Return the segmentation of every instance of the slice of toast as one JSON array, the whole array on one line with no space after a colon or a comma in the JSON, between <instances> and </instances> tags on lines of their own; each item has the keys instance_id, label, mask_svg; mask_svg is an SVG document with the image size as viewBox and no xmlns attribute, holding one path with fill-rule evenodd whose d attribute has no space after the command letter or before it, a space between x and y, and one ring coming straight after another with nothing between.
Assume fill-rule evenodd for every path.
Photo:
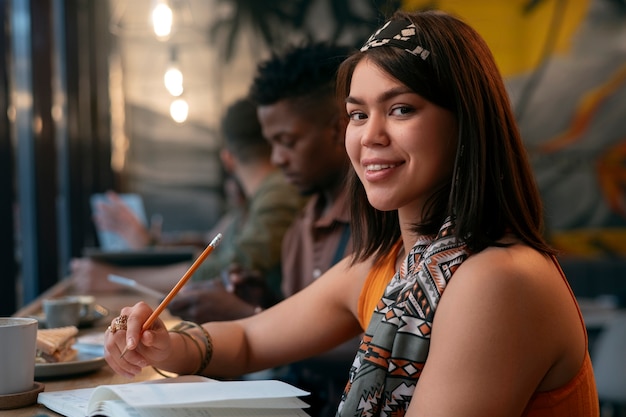
<instances>
[{"instance_id":1,"label":"slice of toast","mask_svg":"<svg viewBox=\"0 0 626 417\"><path fill-rule=\"evenodd\" d=\"M63 351L66 347L70 347L74 340L78 332L77 326L68 326L49 329L39 329L37 333L37 350L48 355L52 355L57 351Z\"/></svg>"}]
</instances>

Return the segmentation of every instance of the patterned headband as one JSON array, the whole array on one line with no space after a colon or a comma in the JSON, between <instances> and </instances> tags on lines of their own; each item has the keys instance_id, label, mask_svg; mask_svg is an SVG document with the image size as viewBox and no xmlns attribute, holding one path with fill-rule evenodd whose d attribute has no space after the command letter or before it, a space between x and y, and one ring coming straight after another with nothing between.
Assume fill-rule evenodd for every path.
<instances>
[{"instance_id":1,"label":"patterned headband","mask_svg":"<svg viewBox=\"0 0 626 417\"><path fill-rule=\"evenodd\" d=\"M412 54L419 57L424 61L430 55L430 51L417 44L416 35L416 28L414 24L406 18L401 20L391 20L387 22L371 36L365 44L360 50L365 51L371 48L376 47L389 45L403 49Z\"/></svg>"}]
</instances>

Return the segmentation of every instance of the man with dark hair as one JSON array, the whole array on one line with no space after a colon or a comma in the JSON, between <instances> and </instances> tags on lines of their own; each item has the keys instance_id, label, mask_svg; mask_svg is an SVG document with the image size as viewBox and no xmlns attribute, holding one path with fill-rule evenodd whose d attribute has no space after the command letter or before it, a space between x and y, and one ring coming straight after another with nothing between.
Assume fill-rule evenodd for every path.
<instances>
[{"instance_id":1,"label":"man with dark hair","mask_svg":"<svg viewBox=\"0 0 626 417\"><path fill-rule=\"evenodd\" d=\"M261 275L266 283L275 290L276 297L280 296L280 262L281 252L280 245L285 232L305 201L294 193L294 187L286 183L283 177L270 162L271 148L263 138L254 103L247 99L240 99L229 106L222 120L221 127L224 143L220 156L225 168L237 182L248 202L244 206L244 213L230 223L230 231L224 234L224 239L217 248L222 248L203 263L193 277L193 281L208 280L220 274L227 267L234 264L238 268ZM219 269L212 265L211 260L218 264Z\"/></svg>"},{"instance_id":2,"label":"man with dark hair","mask_svg":"<svg viewBox=\"0 0 626 417\"><path fill-rule=\"evenodd\" d=\"M320 43L290 48L282 54L276 54L260 64L250 90L250 98L255 104L263 135L271 146L271 162L280 168L288 182L297 188L302 195L310 197L306 207L290 226L282 241L282 284L283 294L286 298L307 286L338 261L351 252L349 220L350 215L345 193L345 179L349 164L344 145L345 121L341 116L335 97L335 76L338 66L348 56L349 48ZM195 291L195 304L184 302L180 295L170 305L170 310L179 316L198 321L210 321L216 318L204 314L202 305L211 304L213 299L227 296L209 292L203 293Z\"/></svg>"},{"instance_id":3,"label":"man with dark hair","mask_svg":"<svg viewBox=\"0 0 626 417\"><path fill-rule=\"evenodd\" d=\"M291 48L280 54L275 54L259 65L250 90L250 98L256 104L263 135L272 146L271 162L281 169L286 179L304 195L311 197L305 208L286 233L282 243L282 290L284 296L288 297L301 290L352 251L349 222L350 217L345 180L350 164L344 146L345 122L335 97L335 75L340 64L349 54L350 48L323 43L315 43ZM324 355L296 364L272 376L285 379L312 392L307 400L312 406L306 411L315 416L334 415L358 341L355 339ZM215 320L209 316L198 313L202 307L228 295L220 295L217 289L189 295L196 297L195 303L185 304L185 310L169 308L174 314L199 322Z\"/></svg>"},{"instance_id":4,"label":"man with dark hair","mask_svg":"<svg viewBox=\"0 0 626 417\"><path fill-rule=\"evenodd\" d=\"M352 251L349 222L350 216L345 180L350 164L344 145L345 125L335 94L335 75L340 64L351 52L348 48L321 43L291 48L281 55L275 55L259 66L251 88L250 98L257 104L258 113L264 136L272 145L272 162L282 170L288 181L298 188L302 194L311 196L308 204L286 233L283 241L282 252L283 294L287 297L301 290ZM312 392L310 413L314 416L334 415L358 341L355 339L321 356L291 365L285 379Z\"/></svg>"},{"instance_id":5,"label":"man with dark hair","mask_svg":"<svg viewBox=\"0 0 626 417\"><path fill-rule=\"evenodd\" d=\"M284 296L290 296L312 282L335 263L351 251L349 236L349 209L346 199L344 183L349 164L344 145L345 119L341 118L335 95L335 76L338 66L349 55L349 48L323 43L315 43L299 47L294 47L281 54L276 54L258 66L258 70L251 87L250 97L257 105L258 113L264 136L272 145L272 162L280 168L289 182L298 188L301 193L312 197L301 216L292 224L283 241L282 262Z\"/></svg>"}]
</instances>

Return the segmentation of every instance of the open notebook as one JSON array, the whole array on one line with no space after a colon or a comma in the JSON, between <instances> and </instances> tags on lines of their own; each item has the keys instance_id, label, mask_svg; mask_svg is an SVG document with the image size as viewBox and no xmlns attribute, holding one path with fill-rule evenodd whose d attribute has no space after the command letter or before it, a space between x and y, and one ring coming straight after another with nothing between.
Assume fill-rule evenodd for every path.
<instances>
[{"instance_id":1,"label":"open notebook","mask_svg":"<svg viewBox=\"0 0 626 417\"><path fill-rule=\"evenodd\" d=\"M237 381L219 381L197 376L180 376L180 377L144 382L113 385L104 385L100 387L40 393L37 401L51 410L68 417L200 417L245 417L249 416L286 417L308 417L307 413L302 410L309 406L297 397L310 394L284 382L273 380Z\"/></svg>"}]
</instances>

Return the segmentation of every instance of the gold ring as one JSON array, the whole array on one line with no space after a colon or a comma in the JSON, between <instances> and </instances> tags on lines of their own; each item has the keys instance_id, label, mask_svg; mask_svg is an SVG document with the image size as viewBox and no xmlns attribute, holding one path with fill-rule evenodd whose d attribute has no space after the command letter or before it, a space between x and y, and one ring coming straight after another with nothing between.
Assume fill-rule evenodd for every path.
<instances>
[{"instance_id":1,"label":"gold ring","mask_svg":"<svg viewBox=\"0 0 626 417\"><path fill-rule=\"evenodd\" d=\"M127 330L127 326L128 316L126 315L122 315L114 319L111 325L108 329L109 330L113 333L114 333L119 330Z\"/></svg>"}]
</instances>

